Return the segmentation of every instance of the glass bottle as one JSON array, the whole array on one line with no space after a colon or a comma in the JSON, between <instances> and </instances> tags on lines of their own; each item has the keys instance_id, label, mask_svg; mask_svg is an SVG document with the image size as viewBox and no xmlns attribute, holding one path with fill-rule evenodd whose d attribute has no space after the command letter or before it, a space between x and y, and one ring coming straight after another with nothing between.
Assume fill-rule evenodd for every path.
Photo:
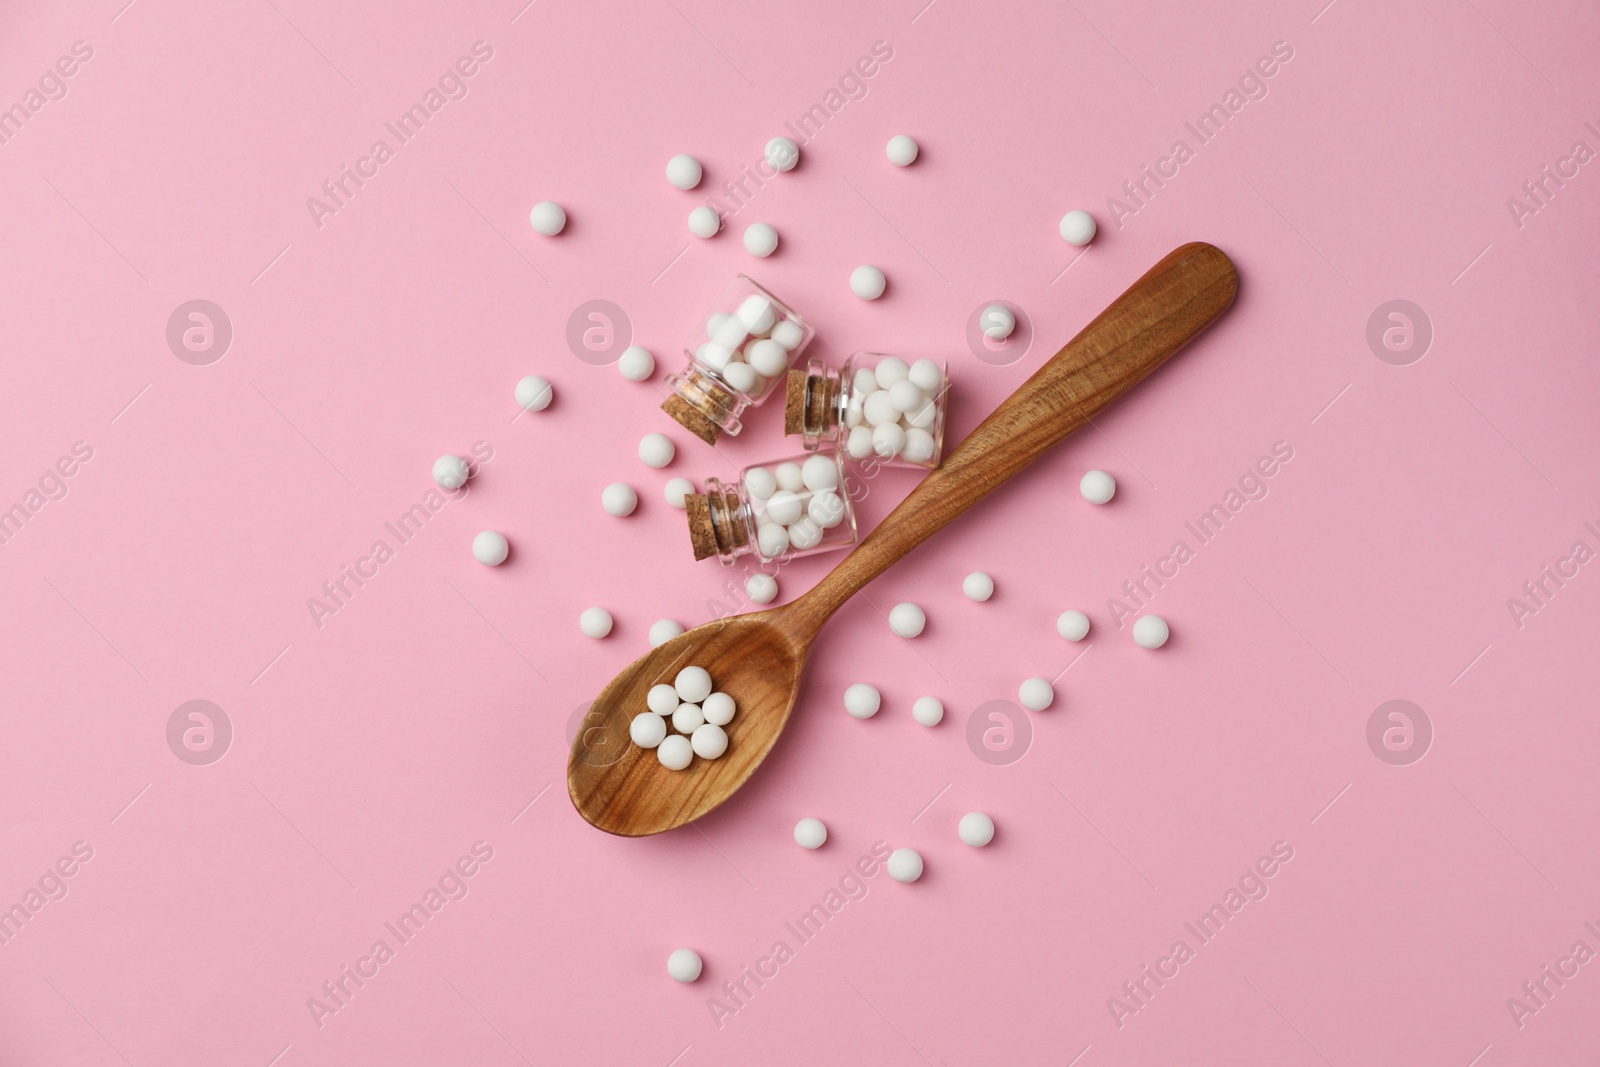
<instances>
[{"instance_id":1,"label":"glass bottle","mask_svg":"<svg viewBox=\"0 0 1600 1067\"><path fill-rule=\"evenodd\" d=\"M786 383L785 434L801 436L807 451L838 450L857 462L876 456L882 463L932 469L940 464L949 385L946 364L927 358L909 363L900 357L860 352L836 369L813 357L803 369L790 369Z\"/></svg>"},{"instance_id":2,"label":"glass bottle","mask_svg":"<svg viewBox=\"0 0 1600 1067\"><path fill-rule=\"evenodd\" d=\"M744 468L735 483L725 483L714 477L706 479L703 493L692 493L684 498L692 544L697 561L715 556L726 566L751 553L759 560L790 559L852 546L860 539L854 509L847 490L847 465L840 453L830 452L793 456Z\"/></svg>"}]
</instances>

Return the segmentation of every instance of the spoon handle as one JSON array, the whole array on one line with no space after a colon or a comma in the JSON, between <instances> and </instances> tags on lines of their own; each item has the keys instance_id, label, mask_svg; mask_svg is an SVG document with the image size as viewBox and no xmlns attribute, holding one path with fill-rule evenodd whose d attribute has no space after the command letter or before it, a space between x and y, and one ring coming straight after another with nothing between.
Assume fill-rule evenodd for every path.
<instances>
[{"instance_id":1,"label":"spoon handle","mask_svg":"<svg viewBox=\"0 0 1600 1067\"><path fill-rule=\"evenodd\" d=\"M1180 246L1155 265L1012 394L820 583L792 605L793 614L810 628L819 628L844 602L899 559L1030 464L1162 364L1228 309L1237 292L1237 273L1228 256L1210 244L1195 242Z\"/></svg>"}]
</instances>

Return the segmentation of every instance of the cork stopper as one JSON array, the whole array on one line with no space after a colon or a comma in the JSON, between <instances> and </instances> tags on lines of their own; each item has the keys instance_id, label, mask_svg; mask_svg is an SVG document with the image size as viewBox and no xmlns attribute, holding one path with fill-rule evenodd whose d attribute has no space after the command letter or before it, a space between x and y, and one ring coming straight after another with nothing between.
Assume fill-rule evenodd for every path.
<instances>
[{"instance_id":1,"label":"cork stopper","mask_svg":"<svg viewBox=\"0 0 1600 1067\"><path fill-rule=\"evenodd\" d=\"M666 413L681 425L707 444L715 445L722 433L721 429L699 409L677 394L673 394L666 399L661 406Z\"/></svg>"},{"instance_id":2,"label":"cork stopper","mask_svg":"<svg viewBox=\"0 0 1600 1067\"><path fill-rule=\"evenodd\" d=\"M807 384L808 375L806 371L799 369L790 369L787 373L785 397L784 430L785 435L798 435L805 433L805 424Z\"/></svg>"},{"instance_id":3,"label":"cork stopper","mask_svg":"<svg viewBox=\"0 0 1600 1067\"><path fill-rule=\"evenodd\" d=\"M736 489L728 488L721 491L704 494L686 494L685 507L692 547L697 561L716 556L723 557L724 563L731 563L733 556L741 554L749 543L748 531L743 516L743 504Z\"/></svg>"}]
</instances>

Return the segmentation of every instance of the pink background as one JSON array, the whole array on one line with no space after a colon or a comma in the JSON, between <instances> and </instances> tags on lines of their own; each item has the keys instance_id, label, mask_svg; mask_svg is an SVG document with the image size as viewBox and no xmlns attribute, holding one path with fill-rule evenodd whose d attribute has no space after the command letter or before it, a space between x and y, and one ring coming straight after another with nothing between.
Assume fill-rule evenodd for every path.
<instances>
[{"instance_id":1,"label":"pink background","mask_svg":"<svg viewBox=\"0 0 1600 1067\"><path fill-rule=\"evenodd\" d=\"M0 950L0 1060L8 1064L1155 1064L1550 1064L1588 1062L1600 1040L1600 963L1588 963L1519 1027L1506 1002L1600 925L1594 654L1600 575L1590 563L1519 627L1506 602L1600 524L1594 289L1600 169L1589 163L1519 228L1505 202L1600 125L1593 5L1500 0L1000 3L440 2L327 6L303 0L10 3L0 14L0 105L18 101L79 40L94 54L1 149L0 506L10 507L80 440L93 455L0 551L6 741L0 748L0 908L15 905L80 840L93 857ZM713 293L746 269L819 325L816 353L836 360L862 347L951 360L953 443L1161 254L1192 238L1224 247L1243 276L1239 304L1216 329L1133 396L845 606L818 646L790 733L743 795L697 826L645 841L608 838L577 818L562 785L570 716L645 645L652 620L708 621L736 573L697 563L660 486L786 452L774 403L715 454L658 412L662 388L574 358L567 316L591 298L617 302L665 372ZM1279 440L1294 458L1154 599L1175 635L1160 653L1137 649L1106 603ZM714 241L691 240L683 219L882 40L894 56ZM320 629L305 604L427 492L433 458L483 441L494 454L475 481ZM343 209L316 226L305 203L480 40L493 58ZM1106 203L1281 40L1294 52L1252 102L1119 229ZM307 1004L479 840L494 849L467 887L319 1028ZM1108 1005L1278 841L1294 859L1139 1011L1116 1022ZM1022 760L995 767L965 743L973 709L1067 668ZM803 947L784 930L879 840L922 850L928 874L912 887L878 876ZM1025 309L1038 339L1008 366L978 360L963 337L969 315L995 298ZM1367 317L1392 298L1424 308L1435 337L1421 361L1390 366L1367 347ZM235 338L217 363L182 363L164 339L173 309L199 297L224 308ZM168 716L193 698L220 705L235 731L224 759L190 766L167 747ZM1391 766L1367 746L1367 719L1392 698L1419 704L1435 733L1421 761ZM797 954L719 1028L706 1002L783 938ZM1055 226L1073 206L1096 214L1102 234L1079 262ZM514 419L513 383L536 371L556 384L552 408ZM930 625L914 643L892 636L880 615L901 599L922 603ZM875 523L915 482L902 470L873 480L862 520ZM748 258L737 235L757 219L776 224L784 244L769 262ZM885 693L875 720L846 717L840 691L864 679ZM503 529L515 554L498 570L473 562L472 534ZM701 191L672 190L661 169L680 150L705 162ZM1075 490L1091 466L1118 476L1117 500L1095 510ZM856 301L845 279L863 261L889 274L884 300ZM1000 827L985 851L958 842L955 821L978 808ZM672 468L647 470L634 449L654 429L680 445ZM668 981L663 961L680 944L706 957L698 985ZM549 197L572 218L557 240L533 234L526 213ZM617 479L641 491L633 518L606 517L597 497ZM1052 620L1070 606L1095 620L1085 646L1060 641ZM607 641L580 636L578 612L599 603L618 618ZM789 837L803 814L829 823L828 846L805 853ZM922 143L915 167L889 167L882 146L897 131ZM959 579L981 567L998 583L991 603L965 601ZM924 693L947 702L945 723L922 729L908 709ZM784 569L785 599L826 571L826 557Z\"/></svg>"}]
</instances>

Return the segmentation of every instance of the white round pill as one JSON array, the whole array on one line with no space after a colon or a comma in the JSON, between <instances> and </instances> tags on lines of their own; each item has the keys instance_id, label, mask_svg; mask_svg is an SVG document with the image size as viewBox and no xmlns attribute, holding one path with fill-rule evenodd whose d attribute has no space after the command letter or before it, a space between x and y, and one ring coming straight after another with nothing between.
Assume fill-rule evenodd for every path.
<instances>
[{"instance_id":1,"label":"white round pill","mask_svg":"<svg viewBox=\"0 0 1600 1067\"><path fill-rule=\"evenodd\" d=\"M745 472L743 480L746 490L753 500L768 500L778 488L778 484L776 476L771 469L764 467L753 467Z\"/></svg>"},{"instance_id":2,"label":"white round pill","mask_svg":"<svg viewBox=\"0 0 1600 1067\"><path fill-rule=\"evenodd\" d=\"M819 819L812 817L801 818L795 826L793 833L795 842L803 848L810 850L814 850L821 847L827 840L827 830L825 824Z\"/></svg>"},{"instance_id":3,"label":"white round pill","mask_svg":"<svg viewBox=\"0 0 1600 1067\"><path fill-rule=\"evenodd\" d=\"M682 701L673 685L665 683L659 683L651 687L647 694L647 705L651 711L661 716L670 716Z\"/></svg>"},{"instance_id":4,"label":"white round pill","mask_svg":"<svg viewBox=\"0 0 1600 1067\"><path fill-rule=\"evenodd\" d=\"M701 712L706 722L718 726L725 726L732 721L737 707L732 697L725 693L713 692L701 702Z\"/></svg>"},{"instance_id":5,"label":"white round pill","mask_svg":"<svg viewBox=\"0 0 1600 1067\"><path fill-rule=\"evenodd\" d=\"M451 453L438 458L433 466L432 475L436 483L442 488L450 490L457 489L466 482L470 474L470 468L464 459Z\"/></svg>"},{"instance_id":6,"label":"white round pill","mask_svg":"<svg viewBox=\"0 0 1600 1067\"><path fill-rule=\"evenodd\" d=\"M674 687L682 701L697 704L709 696L714 689L710 674L704 668L697 666L689 666L680 670L674 680Z\"/></svg>"},{"instance_id":7,"label":"white round pill","mask_svg":"<svg viewBox=\"0 0 1600 1067\"><path fill-rule=\"evenodd\" d=\"M671 185L680 190L691 190L697 187L702 179L703 169L700 163L694 156L687 154L678 154L670 158L665 169L666 178Z\"/></svg>"},{"instance_id":8,"label":"white round pill","mask_svg":"<svg viewBox=\"0 0 1600 1067\"><path fill-rule=\"evenodd\" d=\"M703 965L701 957L693 949L681 948L671 953L668 960L668 973L674 980L685 983L693 982L699 978Z\"/></svg>"},{"instance_id":9,"label":"white round pill","mask_svg":"<svg viewBox=\"0 0 1600 1067\"><path fill-rule=\"evenodd\" d=\"M908 380L910 375L910 366L905 360L895 356L887 356L880 361L874 369L874 378L878 387L885 390L889 389L898 382Z\"/></svg>"},{"instance_id":10,"label":"white round pill","mask_svg":"<svg viewBox=\"0 0 1600 1067\"><path fill-rule=\"evenodd\" d=\"M876 426L872 432L872 449L880 458L890 459L900 454L905 447L906 441L906 432L897 424L890 423Z\"/></svg>"},{"instance_id":11,"label":"white round pill","mask_svg":"<svg viewBox=\"0 0 1600 1067\"><path fill-rule=\"evenodd\" d=\"M1042 677L1033 677L1024 681L1019 688L1018 697L1020 705L1030 711L1041 711L1051 706L1055 696L1052 684Z\"/></svg>"},{"instance_id":12,"label":"white round pill","mask_svg":"<svg viewBox=\"0 0 1600 1067\"><path fill-rule=\"evenodd\" d=\"M845 506L842 498L833 490L824 490L813 494L807 506L807 516L822 529L831 529L841 523L845 515Z\"/></svg>"},{"instance_id":13,"label":"white round pill","mask_svg":"<svg viewBox=\"0 0 1600 1067\"><path fill-rule=\"evenodd\" d=\"M807 458L802 465L802 482L805 489L819 491L836 489L839 483L839 471L837 463L831 455L814 455Z\"/></svg>"},{"instance_id":14,"label":"white round pill","mask_svg":"<svg viewBox=\"0 0 1600 1067\"><path fill-rule=\"evenodd\" d=\"M691 742L694 753L705 759L717 759L725 753L729 743L727 735L721 726L706 722L692 731Z\"/></svg>"},{"instance_id":15,"label":"white round pill","mask_svg":"<svg viewBox=\"0 0 1600 1067\"><path fill-rule=\"evenodd\" d=\"M985 308L980 316L979 324L984 335L993 340L1004 340L1014 332L1016 321L1014 313L1003 305L995 304Z\"/></svg>"},{"instance_id":16,"label":"white round pill","mask_svg":"<svg viewBox=\"0 0 1600 1067\"><path fill-rule=\"evenodd\" d=\"M765 147L764 156L767 163L779 172L789 172L799 163L799 146L795 141L787 137L779 136L770 140Z\"/></svg>"},{"instance_id":17,"label":"white round pill","mask_svg":"<svg viewBox=\"0 0 1600 1067\"><path fill-rule=\"evenodd\" d=\"M805 330L799 323L792 319L785 319L775 324L771 334L771 339L783 346L786 350L791 352L798 347L805 337Z\"/></svg>"},{"instance_id":18,"label":"white round pill","mask_svg":"<svg viewBox=\"0 0 1600 1067\"><path fill-rule=\"evenodd\" d=\"M520 380L515 389L515 399L519 406L527 411L541 411L549 406L553 398L553 390L550 383L540 375L528 375Z\"/></svg>"},{"instance_id":19,"label":"white round pill","mask_svg":"<svg viewBox=\"0 0 1600 1067\"><path fill-rule=\"evenodd\" d=\"M635 382L645 381L653 375L655 368L655 362L652 354L642 346L633 345L624 350L618 361L619 372L627 380Z\"/></svg>"},{"instance_id":20,"label":"white round pill","mask_svg":"<svg viewBox=\"0 0 1600 1067\"><path fill-rule=\"evenodd\" d=\"M1103 470L1092 470L1084 474L1080 482L1080 493L1087 502L1099 505L1109 502L1115 494L1116 484L1113 476Z\"/></svg>"},{"instance_id":21,"label":"white round pill","mask_svg":"<svg viewBox=\"0 0 1600 1067\"><path fill-rule=\"evenodd\" d=\"M667 735L667 725L665 720L660 716L650 712L645 712L633 718L630 724L630 737L634 744L642 748L648 749L657 747Z\"/></svg>"},{"instance_id":22,"label":"white round pill","mask_svg":"<svg viewBox=\"0 0 1600 1067\"><path fill-rule=\"evenodd\" d=\"M779 489L767 500L765 514L772 522L787 526L799 520L804 510L805 503L798 494L787 489Z\"/></svg>"},{"instance_id":23,"label":"white round pill","mask_svg":"<svg viewBox=\"0 0 1600 1067\"><path fill-rule=\"evenodd\" d=\"M855 268L850 275L849 283L852 292L858 297L864 300L875 300L884 293L886 286L886 277L881 269L868 263Z\"/></svg>"},{"instance_id":24,"label":"white round pill","mask_svg":"<svg viewBox=\"0 0 1600 1067\"><path fill-rule=\"evenodd\" d=\"M880 389L866 395L862 405L863 417L867 425L875 427L899 422L901 414L894 405L890 389Z\"/></svg>"},{"instance_id":25,"label":"white round pill","mask_svg":"<svg viewBox=\"0 0 1600 1067\"><path fill-rule=\"evenodd\" d=\"M911 883L916 881L923 875L924 863L922 856L914 849L903 847L894 850L887 861L886 868L891 878L898 883Z\"/></svg>"},{"instance_id":26,"label":"white round pill","mask_svg":"<svg viewBox=\"0 0 1600 1067\"><path fill-rule=\"evenodd\" d=\"M859 719L868 719L877 713L881 704L881 696L876 687L866 683L855 683L846 689L844 695L844 705L847 712L852 716Z\"/></svg>"},{"instance_id":27,"label":"white round pill","mask_svg":"<svg viewBox=\"0 0 1600 1067\"><path fill-rule=\"evenodd\" d=\"M824 535L822 526L807 516L803 516L787 528L790 546L799 551L806 551L820 544Z\"/></svg>"},{"instance_id":28,"label":"white round pill","mask_svg":"<svg viewBox=\"0 0 1600 1067\"><path fill-rule=\"evenodd\" d=\"M683 633L685 628L677 621L670 619L661 619L651 625L648 635L648 639L652 648L658 647Z\"/></svg>"},{"instance_id":29,"label":"white round pill","mask_svg":"<svg viewBox=\"0 0 1600 1067\"><path fill-rule=\"evenodd\" d=\"M907 379L917 386L926 396L935 397L944 387L944 372L940 364L931 359L921 358L910 364L907 370Z\"/></svg>"},{"instance_id":30,"label":"white round pill","mask_svg":"<svg viewBox=\"0 0 1600 1067\"><path fill-rule=\"evenodd\" d=\"M509 552L509 544L504 535L494 530L485 530L476 535L472 544L472 552L477 561L488 566L496 566L504 562Z\"/></svg>"},{"instance_id":31,"label":"white round pill","mask_svg":"<svg viewBox=\"0 0 1600 1067\"><path fill-rule=\"evenodd\" d=\"M759 392L766 379L748 364L734 361L726 365L722 371L723 380L731 389L746 396L752 396Z\"/></svg>"},{"instance_id":32,"label":"white round pill","mask_svg":"<svg viewBox=\"0 0 1600 1067\"><path fill-rule=\"evenodd\" d=\"M872 437L872 430L867 426L863 425L852 428L846 440L846 452L853 459L862 460L873 454Z\"/></svg>"},{"instance_id":33,"label":"white round pill","mask_svg":"<svg viewBox=\"0 0 1600 1067\"><path fill-rule=\"evenodd\" d=\"M584 635L594 639L603 639L611 632L613 625L613 619L611 615L606 609L599 607L591 607L581 613L579 621L580 630Z\"/></svg>"},{"instance_id":34,"label":"white round pill","mask_svg":"<svg viewBox=\"0 0 1600 1067\"><path fill-rule=\"evenodd\" d=\"M708 206L702 205L692 210L688 217L688 227L692 235L701 238L711 238L721 229L721 220L716 210Z\"/></svg>"},{"instance_id":35,"label":"white round pill","mask_svg":"<svg viewBox=\"0 0 1600 1067\"><path fill-rule=\"evenodd\" d=\"M779 243L779 236L774 227L766 223L753 223L743 233L743 243L748 253L759 258L768 257L776 251Z\"/></svg>"},{"instance_id":36,"label":"white round pill","mask_svg":"<svg viewBox=\"0 0 1600 1067\"><path fill-rule=\"evenodd\" d=\"M900 167L908 166L916 160L919 151L919 147L916 141L908 135L901 134L893 136L887 143L886 152L888 160L893 164Z\"/></svg>"},{"instance_id":37,"label":"white round pill","mask_svg":"<svg viewBox=\"0 0 1600 1067\"><path fill-rule=\"evenodd\" d=\"M923 632L926 624L925 612L916 603L904 602L894 606L890 611L888 617L889 626L894 633L905 638L915 638Z\"/></svg>"},{"instance_id":38,"label":"white round pill","mask_svg":"<svg viewBox=\"0 0 1600 1067\"><path fill-rule=\"evenodd\" d=\"M1162 617L1155 615L1144 615L1135 621L1132 632L1135 642L1143 648L1152 650L1161 648L1170 637L1170 628Z\"/></svg>"},{"instance_id":39,"label":"white round pill","mask_svg":"<svg viewBox=\"0 0 1600 1067\"><path fill-rule=\"evenodd\" d=\"M649 467L659 469L670 464L675 456L675 446L671 439L660 433L654 432L646 435L641 439L638 449L639 458Z\"/></svg>"},{"instance_id":40,"label":"white round pill","mask_svg":"<svg viewBox=\"0 0 1600 1067\"><path fill-rule=\"evenodd\" d=\"M778 585L775 578L763 573L757 573L747 579L745 585L746 594L753 603L764 604L772 602L778 595Z\"/></svg>"},{"instance_id":41,"label":"white round pill","mask_svg":"<svg viewBox=\"0 0 1600 1067\"><path fill-rule=\"evenodd\" d=\"M1097 225L1094 219L1088 212L1074 209L1068 212L1062 218L1059 225L1060 235L1070 244L1081 247L1091 242L1097 231Z\"/></svg>"},{"instance_id":42,"label":"white round pill","mask_svg":"<svg viewBox=\"0 0 1600 1067\"><path fill-rule=\"evenodd\" d=\"M915 463L925 463L933 459L936 446L933 437L925 430L914 427L905 431L905 440L900 454L905 460Z\"/></svg>"},{"instance_id":43,"label":"white round pill","mask_svg":"<svg viewBox=\"0 0 1600 1067\"><path fill-rule=\"evenodd\" d=\"M963 580L962 589L965 596L971 600L978 602L984 602L990 599L994 591L994 583L991 577L985 573L980 571L971 573Z\"/></svg>"},{"instance_id":44,"label":"white round pill","mask_svg":"<svg viewBox=\"0 0 1600 1067\"><path fill-rule=\"evenodd\" d=\"M656 748L659 762L670 770L682 770L688 767L692 761L693 751L690 739L680 734L672 734L663 739Z\"/></svg>"},{"instance_id":45,"label":"white round pill","mask_svg":"<svg viewBox=\"0 0 1600 1067\"><path fill-rule=\"evenodd\" d=\"M923 407L925 402L922 391L908 379L895 382L886 392L894 408L901 414L908 414L916 412Z\"/></svg>"},{"instance_id":46,"label":"white round pill","mask_svg":"<svg viewBox=\"0 0 1600 1067\"><path fill-rule=\"evenodd\" d=\"M689 479L678 477L668 481L664 487L664 497L669 506L681 510L686 509L686 497L694 492L694 485Z\"/></svg>"},{"instance_id":47,"label":"white round pill","mask_svg":"<svg viewBox=\"0 0 1600 1067\"><path fill-rule=\"evenodd\" d=\"M801 465L792 461L778 464L774 469L774 474L779 488L793 492L802 492L805 488L803 472Z\"/></svg>"},{"instance_id":48,"label":"white round pill","mask_svg":"<svg viewBox=\"0 0 1600 1067\"><path fill-rule=\"evenodd\" d=\"M683 735L690 735L706 722L699 704L685 702L678 705L671 717L671 722L674 730Z\"/></svg>"},{"instance_id":49,"label":"white round pill","mask_svg":"<svg viewBox=\"0 0 1600 1067\"><path fill-rule=\"evenodd\" d=\"M1088 633L1090 629L1090 620L1083 612L1075 610L1068 610L1059 616L1056 624L1058 633L1063 639L1074 642L1081 641Z\"/></svg>"},{"instance_id":50,"label":"white round pill","mask_svg":"<svg viewBox=\"0 0 1600 1067\"><path fill-rule=\"evenodd\" d=\"M777 313L771 298L756 293L747 296L741 303L736 315L752 336L760 337L770 332L775 324Z\"/></svg>"},{"instance_id":51,"label":"white round pill","mask_svg":"<svg viewBox=\"0 0 1600 1067\"><path fill-rule=\"evenodd\" d=\"M972 847L982 847L987 845L993 840L995 828L991 817L982 812L969 812L962 817L958 824L958 836L962 842Z\"/></svg>"},{"instance_id":52,"label":"white round pill","mask_svg":"<svg viewBox=\"0 0 1600 1067\"><path fill-rule=\"evenodd\" d=\"M757 538L758 551L763 559L770 560L783 556L789 550L790 542L788 530L785 526L770 521L758 524Z\"/></svg>"},{"instance_id":53,"label":"white round pill","mask_svg":"<svg viewBox=\"0 0 1600 1067\"><path fill-rule=\"evenodd\" d=\"M766 377L774 377L784 372L788 365L789 353L782 345L769 338L763 338L753 342L745 352L745 359L754 371Z\"/></svg>"},{"instance_id":54,"label":"white round pill","mask_svg":"<svg viewBox=\"0 0 1600 1067\"><path fill-rule=\"evenodd\" d=\"M942 720L944 713L944 705L938 698L931 696L925 696L917 699L914 703L912 709L913 719L919 724L925 727L934 727Z\"/></svg>"},{"instance_id":55,"label":"white round pill","mask_svg":"<svg viewBox=\"0 0 1600 1067\"><path fill-rule=\"evenodd\" d=\"M607 514L617 517L625 517L632 514L637 505L637 492L625 483L612 483L602 491L602 506Z\"/></svg>"},{"instance_id":56,"label":"white round pill","mask_svg":"<svg viewBox=\"0 0 1600 1067\"><path fill-rule=\"evenodd\" d=\"M855 370L852 380L854 391L859 395L864 397L878 390L879 388L875 369L863 367Z\"/></svg>"},{"instance_id":57,"label":"white round pill","mask_svg":"<svg viewBox=\"0 0 1600 1067\"><path fill-rule=\"evenodd\" d=\"M544 201L534 205L530 212L530 223L535 231L544 236L554 236L562 232L567 221L566 211L558 204L550 201Z\"/></svg>"}]
</instances>

